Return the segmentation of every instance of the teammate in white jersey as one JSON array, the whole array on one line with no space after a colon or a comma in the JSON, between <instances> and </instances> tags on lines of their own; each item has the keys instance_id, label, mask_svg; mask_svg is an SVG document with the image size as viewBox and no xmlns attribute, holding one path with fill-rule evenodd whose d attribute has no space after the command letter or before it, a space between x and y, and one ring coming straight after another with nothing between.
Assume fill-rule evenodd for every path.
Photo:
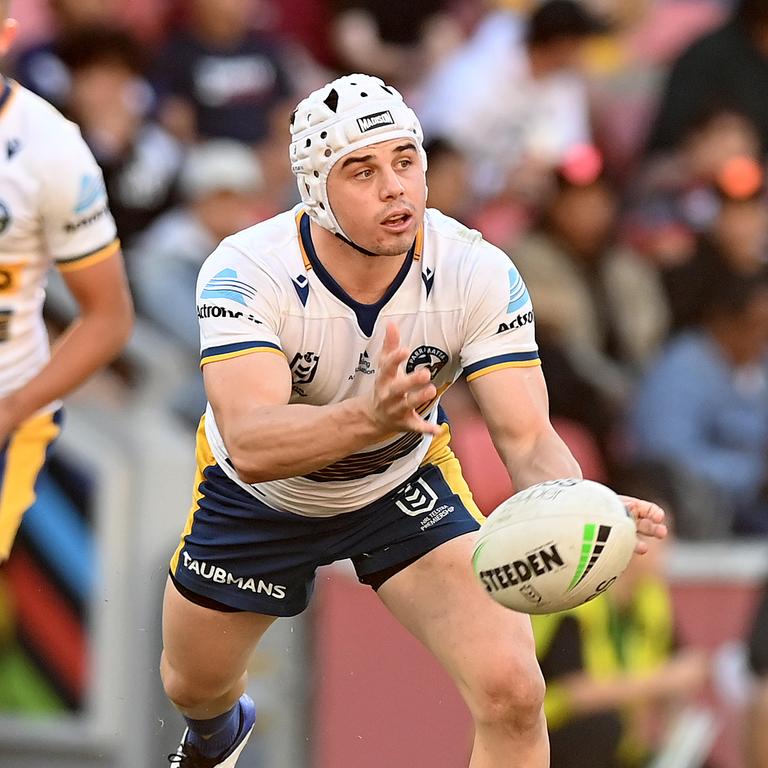
<instances>
[{"instance_id":1,"label":"teammate in white jersey","mask_svg":"<svg viewBox=\"0 0 768 768\"><path fill-rule=\"evenodd\" d=\"M254 706L244 692L246 663L257 642L276 617L295 615L307 607L317 566L350 558L361 581L373 587L394 616L427 646L456 681L477 726L471 768L541 768L549 763L542 703L544 686L535 656L529 620L490 601L470 569L473 540L481 518L449 446L450 429L439 409L440 394L463 372L485 416L495 444L518 489L546 479L580 476L579 467L549 423L546 390L535 343L532 308L525 284L507 257L478 234L434 210L426 210L425 161L420 123L395 90L367 75L349 75L326 85L300 103L292 119L290 156L303 201L297 208L226 239L202 267L198 287L203 372L209 405L198 431L194 502L171 567L164 605L162 676L168 697L184 714L188 727L171 762L189 768L234 767L255 722ZM630 500L641 533L664 537L663 512L652 504Z\"/></svg>"},{"instance_id":2,"label":"teammate in white jersey","mask_svg":"<svg viewBox=\"0 0 768 768\"><path fill-rule=\"evenodd\" d=\"M0 77L0 563L8 557L23 514L35 500L35 485L48 448L59 432L59 400L119 353L132 327L132 308L114 223L110 214L100 170L76 128L44 100L13 82ZM62 337L51 356L42 311L48 269L55 264L79 306L79 316ZM8 1L0 2L0 55L7 53L16 33L16 22L8 17Z\"/></svg>"}]
</instances>

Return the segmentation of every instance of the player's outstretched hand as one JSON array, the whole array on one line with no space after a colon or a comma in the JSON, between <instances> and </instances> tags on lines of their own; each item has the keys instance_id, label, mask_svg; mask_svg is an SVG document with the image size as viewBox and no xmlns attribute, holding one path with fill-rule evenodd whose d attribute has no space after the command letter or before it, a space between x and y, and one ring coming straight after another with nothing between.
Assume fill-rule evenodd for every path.
<instances>
[{"instance_id":1,"label":"player's outstretched hand","mask_svg":"<svg viewBox=\"0 0 768 768\"><path fill-rule=\"evenodd\" d=\"M662 539L667 536L667 528L664 523L665 515L664 510L655 503L626 496L619 496L635 520L638 534L635 552L643 555L649 547L642 537Z\"/></svg>"},{"instance_id":2,"label":"player's outstretched hand","mask_svg":"<svg viewBox=\"0 0 768 768\"><path fill-rule=\"evenodd\" d=\"M389 322L379 359L370 406L372 419L387 434L407 431L434 434L439 434L440 427L426 421L418 412L419 408L435 398L437 392L430 380L430 371L425 367L406 374L403 365L410 351L400 345L400 336L396 325Z\"/></svg>"}]
</instances>

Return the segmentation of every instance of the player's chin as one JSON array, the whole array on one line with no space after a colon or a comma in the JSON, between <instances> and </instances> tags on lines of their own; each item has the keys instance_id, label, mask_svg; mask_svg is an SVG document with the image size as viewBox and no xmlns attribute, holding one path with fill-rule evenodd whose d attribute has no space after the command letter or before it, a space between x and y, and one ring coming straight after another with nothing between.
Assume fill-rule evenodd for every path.
<instances>
[{"instance_id":1,"label":"player's chin","mask_svg":"<svg viewBox=\"0 0 768 768\"><path fill-rule=\"evenodd\" d=\"M405 231L396 233L387 231L382 232L377 239L377 245L376 252L382 255L398 255L407 252L412 246L416 236L418 225L416 223Z\"/></svg>"}]
</instances>

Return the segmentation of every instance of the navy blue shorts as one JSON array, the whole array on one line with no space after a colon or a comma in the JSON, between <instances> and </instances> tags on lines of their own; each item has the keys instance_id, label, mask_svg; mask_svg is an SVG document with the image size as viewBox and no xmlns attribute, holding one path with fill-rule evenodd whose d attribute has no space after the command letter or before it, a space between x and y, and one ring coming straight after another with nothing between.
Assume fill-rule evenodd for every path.
<instances>
[{"instance_id":1,"label":"navy blue shorts","mask_svg":"<svg viewBox=\"0 0 768 768\"><path fill-rule=\"evenodd\" d=\"M407 482L365 508L331 517L309 517L273 509L233 482L213 460L202 429L198 433L198 469L195 498L179 546L171 561L170 571L175 585L187 598L213 608L255 612L275 616L294 616L305 610L313 590L316 568L350 558L361 581L377 588L384 580L425 554L449 540L479 528L482 517L461 474L459 463L447 445L447 434L443 449L429 454L433 461L423 465Z\"/></svg>"}]
</instances>

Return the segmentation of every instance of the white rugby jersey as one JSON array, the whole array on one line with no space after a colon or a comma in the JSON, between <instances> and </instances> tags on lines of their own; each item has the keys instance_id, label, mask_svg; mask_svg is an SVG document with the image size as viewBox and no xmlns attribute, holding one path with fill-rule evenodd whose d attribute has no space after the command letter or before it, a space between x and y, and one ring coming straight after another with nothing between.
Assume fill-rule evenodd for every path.
<instances>
[{"instance_id":1,"label":"white rugby jersey","mask_svg":"<svg viewBox=\"0 0 768 768\"><path fill-rule=\"evenodd\" d=\"M292 403L319 405L334 403L371 391L387 324L392 321L400 328L401 344L411 350L405 370L428 366L439 395L419 411L431 422L437 422L439 397L463 372L469 380L503 367L539 365L530 297L521 277L505 253L483 240L480 234L429 208L415 242L397 277L379 303L364 306L351 299L322 266L312 245L309 215L300 206L225 239L203 265L198 282L198 313L201 329L202 365L241 355L262 352L284 355L293 373ZM206 414L206 435L216 461L231 479L274 508L306 515L327 516L358 509L403 483L428 458L433 436L404 432L309 474L250 485L241 481L230 460L209 404ZM445 435L434 442L445 448Z\"/></svg>"},{"instance_id":2,"label":"white rugby jersey","mask_svg":"<svg viewBox=\"0 0 768 768\"><path fill-rule=\"evenodd\" d=\"M114 254L119 249L114 222L108 208L102 174L77 127L42 99L16 83L0 79L0 397L19 388L42 369L49 359L49 345L42 314L48 270L53 263L62 271L83 268ZM48 411L59 404L51 403Z\"/></svg>"}]
</instances>

